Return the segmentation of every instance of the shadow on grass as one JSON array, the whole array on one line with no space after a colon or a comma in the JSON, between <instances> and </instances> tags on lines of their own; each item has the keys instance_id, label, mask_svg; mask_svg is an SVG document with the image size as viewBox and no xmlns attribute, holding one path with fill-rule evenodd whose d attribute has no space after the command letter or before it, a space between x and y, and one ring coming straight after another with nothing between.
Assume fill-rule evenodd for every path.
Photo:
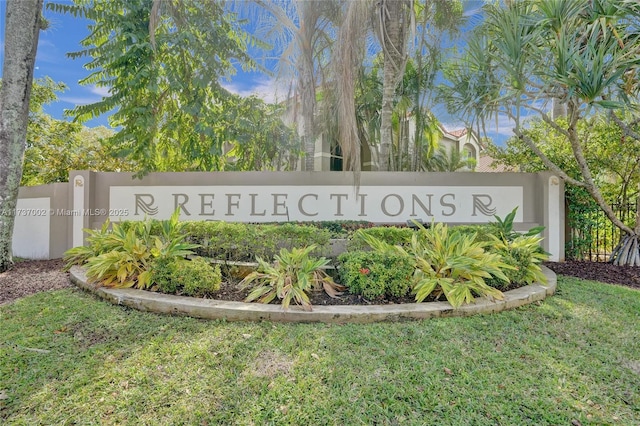
<instances>
[{"instance_id":1,"label":"shadow on grass","mask_svg":"<svg viewBox=\"0 0 640 426\"><path fill-rule=\"evenodd\" d=\"M74 289L40 294L0 308L0 396L0 419L9 424L93 423L146 424L264 424L296 424L304 421L316 424L568 424L572 422L638 424L640 419L640 376L632 367L640 362L640 330L637 326L640 309L640 292L576 279L559 278L559 294L543 302L494 315L361 325L231 323L150 314L111 305Z\"/></svg>"}]
</instances>

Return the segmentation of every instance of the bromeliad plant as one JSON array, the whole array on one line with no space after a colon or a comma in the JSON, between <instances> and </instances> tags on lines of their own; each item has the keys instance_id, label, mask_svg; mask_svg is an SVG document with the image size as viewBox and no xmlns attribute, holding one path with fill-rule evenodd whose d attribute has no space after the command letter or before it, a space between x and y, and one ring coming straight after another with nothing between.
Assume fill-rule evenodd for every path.
<instances>
[{"instance_id":1,"label":"bromeliad plant","mask_svg":"<svg viewBox=\"0 0 640 426\"><path fill-rule=\"evenodd\" d=\"M369 236L364 237L372 248L379 251L395 251L412 259L415 266L413 277L413 291L417 302L422 302L433 293L437 298L443 295L454 308L474 301L474 294L492 299L504 299L502 292L486 284L485 280L494 277L505 282L509 281L503 270L513 268L503 262L500 255L485 250L490 243L475 241L475 234L463 234L440 223L427 228L417 223L419 230L413 236L409 247L392 246Z\"/></svg>"},{"instance_id":2,"label":"bromeliad plant","mask_svg":"<svg viewBox=\"0 0 640 426\"><path fill-rule=\"evenodd\" d=\"M313 310L307 292L323 289L331 297L336 298L345 290L343 286L336 284L333 280L322 268L328 264L329 260L325 258L313 258L309 256L316 248L315 244L304 248L281 249L279 255L276 255L274 263L270 264L259 257L255 257L259 265L257 270L243 279L239 285L244 288L254 287L245 300L249 302L257 300L262 303L269 303L277 297L281 302L283 309L287 309L292 301L300 305L306 310Z\"/></svg>"},{"instance_id":3,"label":"bromeliad plant","mask_svg":"<svg viewBox=\"0 0 640 426\"><path fill-rule=\"evenodd\" d=\"M147 289L152 285L151 272L154 260L159 258L170 259L183 258L194 253L191 251L199 246L183 242L186 236L181 232L182 224L178 221L179 211L175 211L169 220L161 221L159 235L155 235L152 231L152 222L148 220L143 222L136 222L125 228L116 223L111 224L110 230L108 220L99 231L86 230L89 234L89 245L85 247L78 247L68 250L65 254L64 259L68 268L76 264L84 264L87 268L86 272L88 279L106 286L120 288L132 288Z\"/></svg>"}]
</instances>

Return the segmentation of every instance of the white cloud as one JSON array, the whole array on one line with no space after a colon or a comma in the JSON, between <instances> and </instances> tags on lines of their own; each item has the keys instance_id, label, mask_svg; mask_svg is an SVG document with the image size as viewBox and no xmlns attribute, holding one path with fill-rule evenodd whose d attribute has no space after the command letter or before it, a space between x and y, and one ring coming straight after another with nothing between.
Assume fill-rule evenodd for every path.
<instances>
[{"instance_id":1,"label":"white cloud","mask_svg":"<svg viewBox=\"0 0 640 426\"><path fill-rule=\"evenodd\" d=\"M68 103L75 105L83 105L95 103L101 101L103 97L109 96L109 88L98 87L94 85L88 88L90 94L77 96L60 96L59 99L60 101Z\"/></svg>"},{"instance_id":2,"label":"white cloud","mask_svg":"<svg viewBox=\"0 0 640 426\"><path fill-rule=\"evenodd\" d=\"M237 82L228 82L222 81L221 86L230 92L243 97L254 95L269 103L273 103L284 100L286 97L288 92L288 88L286 84L272 78L260 77L244 83Z\"/></svg>"},{"instance_id":3,"label":"white cloud","mask_svg":"<svg viewBox=\"0 0 640 426\"><path fill-rule=\"evenodd\" d=\"M101 97L106 97L110 95L109 90L109 88L103 87L98 87L94 85L90 87L90 90L91 92Z\"/></svg>"}]
</instances>

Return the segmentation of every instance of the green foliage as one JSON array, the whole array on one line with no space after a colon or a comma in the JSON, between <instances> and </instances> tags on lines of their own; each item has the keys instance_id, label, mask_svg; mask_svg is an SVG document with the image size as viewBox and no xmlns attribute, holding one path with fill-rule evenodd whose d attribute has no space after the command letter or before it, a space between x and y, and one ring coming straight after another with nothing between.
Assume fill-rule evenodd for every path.
<instances>
[{"instance_id":1,"label":"green foliage","mask_svg":"<svg viewBox=\"0 0 640 426\"><path fill-rule=\"evenodd\" d=\"M577 132L582 143L585 159L605 198L610 203L625 203L637 193L637 186L640 181L640 144L634 143L608 115L601 113L577 122ZM557 133L550 125L539 119L534 119L523 132L533 141L543 154L574 178L579 178L580 172L573 158L571 147L564 136ZM524 172L539 172L547 169L538 156L519 138L509 138L504 148L493 145L488 146L489 154L501 163L518 169ZM587 202L592 202L588 194L574 194L571 189L581 189L568 185L567 190L572 204ZM630 130L640 132L640 123L636 123ZM623 116L624 121L633 121L632 116L628 113ZM567 119L561 118L557 123L564 124Z\"/></svg>"},{"instance_id":2,"label":"green foliage","mask_svg":"<svg viewBox=\"0 0 640 426\"><path fill-rule=\"evenodd\" d=\"M637 195L640 178L640 145L631 138L605 114L598 114L577 123L577 131L582 142L585 158L606 202L613 206L630 204ZM585 188L566 184L565 190L567 221L572 233L566 243L565 255L569 259L584 259L591 252L597 252L596 245L602 245L600 228L610 226L608 220L604 223L594 218L599 207ZM563 136L559 135L547 124L539 120L532 120L525 134L532 139L544 154L574 178L579 178L580 172L573 158L571 147ZM504 148L489 146L490 154L504 164L517 167L526 172L535 172L547 169L541 161L520 138L510 138ZM629 226L634 227L633 220L629 220L621 211L618 217ZM640 132L640 122L630 127L636 133ZM624 121L633 121L629 113L624 115ZM614 241L606 241L607 245L615 245ZM618 232L614 238L618 238Z\"/></svg>"},{"instance_id":3,"label":"green foliage","mask_svg":"<svg viewBox=\"0 0 640 426\"><path fill-rule=\"evenodd\" d=\"M283 309L287 309L292 301L300 305L306 310L312 309L307 292L322 289L331 297L337 297L344 288L336 284L333 280L322 268L330 262L324 258L315 259L310 256L316 247L312 245L304 248L281 249L280 254L275 256L273 266L257 256L256 259L259 264L258 270L245 277L240 285L246 288L254 287L246 299L247 303L256 300L262 303L269 303L277 297L281 302Z\"/></svg>"},{"instance_id":4,"label":"green foliage","mask_svg":"<svg viewBox=\"0 0 640 426\"><path fill-rule=\"evenodd\" d=\"M454 308L474 300L473 294L502 300L503 296L500 291L486 284L485 280L493 277L508 282L508 278L502 270L512 268L502 261L500 255L485 250L491 243L476 241L475 234L464 234L437 222L429 228L419 225L419 231L414 234L408 247L394 246L368 235L363 235L364 240L375 250L382 253L396 252L411 259L415 268L413 279L413 291L416 296L416 301L421 302L433 293L437 297L443 294Z\"/></svg>"},{"instance_id":5,"label":"green foliage","mask_svg":"<svg viewBox=\"0 0 640 426\"><path fill-rule=\"evenodd\" d=\"M227 100L219 126L224 124L223 135L226 145L232 147L221 158L220 169L237 171L254 170L296 170L299 158L301 154L301 144L293 129L284 124L282 117L286 114L286 103L268 104L255 96L245 97L231 95Z\"/></svg>"},{"instance_id":6,"label":"green foliage","mask_svg":"<svg viewBox=\"0 0 640 426\"><path fill-rule=\"evenodd\" d=\"M110 231L110 221L107 219L99 230L84 229L84 233L88 234L86 246L77 246L66 251L63 258L65 262L65 271L76 265L83 265L88 259L117 249L122 243L126 229L117 226L114 228L116 232Z\"/></svg>"},{"instance_id":7,"label":"green foliage","mask_svg":"<svg viewBox=\"0 0 640 426\"><path fill-rule=\"evenodd\" d=\"M219 265L212 266L209 262L202 258L197 257L190 260L179 258L173 258L168 263L165 259L160 263L156 262L153 268L152 279L157 284L160 291L168 293L173 293L180 292L187 296L201 297L212 294L220 289L222 278Z\"/></svg>"},{"instance_id":8,"label":"green foliage","mask_svg":"<svg viewBox=\"0 0 640 426\"><path fill-rule=\"evenodd\" d=\"M153 284L161 293L170 294L176 294L180 288L180 283L174 278L175 270L175 266L177 262L187 260L182 260L161 257L156 259L155 260L151 269L151 280Z\"/></svg>"},{"instance_id":9,"label":"green foliage","mask_svg":"<svg viewBox=\"0 0 640 426\"><path fill-rule=\"evenodd\" d=\"M31 186L50 183L68 181L69 170L120 171L130 171L136 169L135 162L128 159L117 159L111 155L105 142L114 132L104 127L87 128L78 123L74 123L63 120L58 120L43 112L43 106L57 100L57 93L62 92L67 88L65 84L60 82L55 82L48 76L34 81L30 101L30 111L27 129L27 138L21 182L21 186Z\"/></svg>"},{"instance_id":10,"label":"green foliage","mask_svg":"<svg viewBox=\"0 0 640 426\"><path fill-rule=\"evenodd\" d=\"M364 229L374 227L373 223L368 221L346 220L337 220L335 221L327 221L305 222L296 222L297 225L313 226L322 229L328 230L332 238L345 238L352 233L360 229Z\"/></svg>"},{"instance_id":11,"label":"green foliage","mask_svg":"<svg viewBox=\"0 0 640 426\"><path fill-rule=\"evenodd\" d=\"M67 181L71 170L113 171L133 171L138 167L135 161L128 159L119 159L113 156L106 141L114 132L104 127L87 128L77 123L68 122L63 120L56 120L44 114L36 118L32 118L28 127L23 176L21 185L28 186Z\"/></svg>"},{"instance_id":12,"label":"green foliage","mask_svg":"<svg viewBox=\"0 0 640 426\"><path fill-rule=\"evenodd\" d=\"M514 123L514 131L520 145L528 148L515 153L530 157L534 154L541 161L527 161L522 157L516 163L526 168L543 166L556 173L569 184L583 188L615 225L626 234L635 235L640 224L630 227L611 209L611 189L623 197L628 197L628 183L638 179L640 125L638 102L640 91L637 76L640 69L640 2L629 0L568 1L546 0L487 3L484 10L485 21L474 32L464 56L447 71L446 75L450 82L442 91L451 112L466 115L469 120L484 123L505 113ZM525 120L533 115L538 116L545 124L534 123L531 130Z\"/></svg>"},{"instance_id":13,"label":"green foliage","mask_svg":"<svg viewBox=\"0 0 640 426\"><path fill-rule=\"evenodd\" d=\"M544 284L548 281L542 272L540 264L548 259L548 255L541 249L540 244L542 238L536 235L522 235L509 240L497 241L491 247L491 251L500 255L503 262L513 268L504 269L503 271L510 282L524 285L538 282ZM509 283L495 278L490 278L486 280L488 284L494 287L501 288L505 287Z\"/></svg>"},{"instance_id":14,"label":"green foliage","mask_svg":"<svg viewBox=\"0 0 640 426\"><path fill-rule=\"evenodd\" d=\"M414 232L411 228L405 227L372 227L374 228L359 229L352 234L348 241L347 247L349 251L355 251L364 250L370 248L368 241L372 241L367 237L373 237L375 240L384 242L391 245L408 245L410 242Z\"/></svg>"},{"instance_id":15,"label":"green foliage","mask_svg":"<svg viewBox=\"0 0 640 426\"><path fill-rule=\"evenodd\" d=\"M280 249L306 246L310 244L316 247L315 255L321 255L327 252L329 246L330 234L327 230L323 230L312 226L304 226L292 224L270 225L237 223L219 222L185 222L184 232L189 235L189 241L201 246L196 250L199 255L223 260L236 261L252 261L257 256L266 259L273 259Z\"/></svg>"},{"instance_id":16,"label":"green foliage","mask_svg":"<svg viewBox=\"0 0 640 426\"><path fill-rule=\"evenodd\" d=\"M109 140L110 150L122 158L133 159L139 163L138 172L201 170L278 170L295 168L288 153L295 156L298 144L291 130L281 122L282 105L269 106L256 97L244 98L230 93L220 85L221 77L235 72L235 64L239 63L245 69L257 69L257 65L248 54L249 47L267 47L244 31L242 23L222 2L205 0L186 0L178 2L143 0L77 0L73 5L48 3L49 9L82 17L91 21L90 34L81 41L82 50L68 54L72 59L88 58L85 68L92 72L79 83L108 89L109 94L94 104L77 106L67 113L81 122L112 111L109 124L121 130Z\"/></svg>"},{"instance_id":17,"label":"green foliage","mask_svg":"<svg viewBox=\"0 0 640 426\"><path fill-rule=\"evenodd\" d=\"M495 237L498 237L500 234L498 228L496 224L488 223L489 224L469 225L456 225L454 229L458 232L462 234L475 235L475 240L481 242L491 242L495 241Z\"/></svg>"},{"instance_id":18,"label":"green foliage","mask_svg":"<svg viewBox=\"0 0 640 426\"><path fill-rule=\"evenodd\" d=\"M84 230L89 234L87 247L75 247L65 253L64 259L68 268L75 264L86 264L88 278L103 285L120 288L126 288L133 287L145 289L151 286L151 271L153 263L156 258L174 259L184 257L193 253L192 251L197 245L184 242L186 237L182 231L183 223L178 222L179 213L177 209L169 220L157 222L148 220L143 222L131 222L125 228L116 223L110 225L107 220L100 230ZM161 234L156 236L152 231L155 223Z\"/></svg>"},{"instance_id":19,"label":"green foliage","mask_svg":"<svg viewBox=\"0 0 640 426\"><path fill-rule=\"evenodd\" d=\"M117 249L89 258L86 263L88 278L107 287L128 288L134 287L146 290L151 284L150 275L150 268L153 258L150 247L143 239L138 237L135 231L131 230L121 235L115 224L114 234L120 244Z\"/></svg>"},{"instance_id":20,"label":"green foliage","mask_svg":"<svg viewBox=\"0 0 640 426\"><path fill-rule=\"evenodd\" d=\"M494 228L497 232L497 236L505 242L514 240L522 235L527 236L535 236L539 234L544 230L544 226L534 227L523 233L519 233L513 229L513 223L517 210L517 206L503 219L496 215L494 215L496 222L492 224Z\"/></svg>"},{"instance_id":21,"label":"green foliage","mask_svg":"<svg viewBox=\"0 0 640 426\"><path fill-rule=\"evenodd\" d=\"M344 252L339 257L341 283L345 285L352 294L360 294L369 299L376 299L382 297L403 297L411 290L412 278L414 267L413 261L409 258L396 253L386 253L358 251Z\"/></svg>"},{"instance_id":22,"label":"green foliage","mask_svg":"<svg viewBox=\"0 0 640 426\"><path fill-rule=\"evenodd\" d=\"M487 285L484 280L492 276L505 281L509 281L502 270L510 268L501 259L499 255L485 251L486 243L475 241L474 235L464 235L439 223L428 229L423 228L413 237L410 252L415 258L416 270L413 290L416 295L416 301L421 302L428 296L435 292L436 297L443 293L453 307L458 307L464 303L471 303L474 299L473 294L502 300L503 296L500 291Z\"/></svg>"}]
</instances>

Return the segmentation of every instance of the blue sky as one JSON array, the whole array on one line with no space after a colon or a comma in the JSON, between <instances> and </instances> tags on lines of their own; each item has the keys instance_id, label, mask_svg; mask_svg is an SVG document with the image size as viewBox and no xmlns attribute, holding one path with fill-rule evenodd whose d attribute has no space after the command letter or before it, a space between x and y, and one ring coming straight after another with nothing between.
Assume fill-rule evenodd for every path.
<instances>
[{"instance_id":1,"label":"blue sky","mask_svg":"<svg viewBox=\"0 0 640 426\"><path fill-rule=\"evenodd\" d=\"M57 13L45 9L44 14L50 25L48 29L40 33L34 76L38 78L49 76L55 81L64 83L69 87L66 91L59 94L59 100L45 107L45 112L59 119L64 118L63 113L65 109L70 109L77 105L87 104L99 101L103 95L107 95L106 89L93 86L82 86L77 82L86 77L89 72L82 67L87 62L86 58L72 60L66 57L66 53L81 50L80 41L89 34L88 26L91 21L70 15ZM231 91L243 95L256 94L267 100L273 100L276 96L283 97L283 90L278 91L277 86L271 78L260 73L245 73L240 70L230 81L223 80L222 84ZM2 43L0 47L0 64L3 59L6 4L4 0L0 0L0 39ZM106 115L84 123L89 127L103 125L108 126Z\"/></svg>"},{"instance_id":2,"label":"blue sky","mask_svg":"<svg viewBox=\"0 0 640 426\"><path fill-rule=\"evenodd\" d=\"M46 112L59 119L63 118L63 111L75 106L99 101L106 93L105 89L92 86L82 86L77 83L89 73L83 68L86 58L73 60L66 57L66 53L80 50L80 41L89 34L87 27L90 21L80 18L45 10L44 15L49 22L49 28L40 34L35 73L36 78L48 76L58 82L64 82L69 88L59 95L59 101L45 107ZM247 73L240 71L228 81L224 79L221 83L224 87L233 92L242 95L256 94L267 101L284 98L287 91L287 83L280 83L268 76L257 72ZM463 127L463 123L446 116L443 109L439 108L437 114L446 127L450 129ZM510 131L510 126L500 126L499 132L492 131L492 137L498 142L502 142ZM0 0L0 39L4 38L4 20L6 6L4 0ZM107 117L103 116L84 123L90 127L102 125L108 126ZM475 0L466 2L466 10L475 10L481 2ZM0 47L3 49L4 42Z\"/></svg>"}]
</instances>

